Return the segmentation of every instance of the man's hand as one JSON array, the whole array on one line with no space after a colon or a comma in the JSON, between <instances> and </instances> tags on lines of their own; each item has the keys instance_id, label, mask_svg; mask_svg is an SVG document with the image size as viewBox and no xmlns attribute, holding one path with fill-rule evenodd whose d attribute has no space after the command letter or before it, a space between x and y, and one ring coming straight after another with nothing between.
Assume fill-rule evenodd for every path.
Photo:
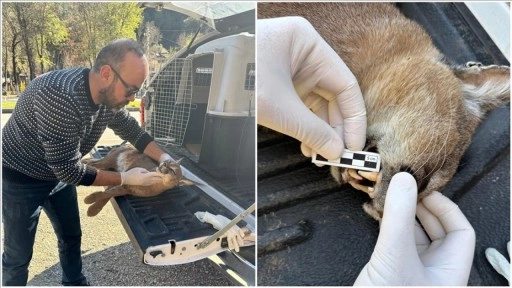
<instances>
[{"instance_id":1,"label":"man's hand","mask_svg":"<svg viewBox=\"0 0 512 288\"><path fill-rule=\"evenodd\" d=\"M393 176L387 193L383 217L379 235L376 246L369 262L363 269L357 279L354 285L376 285L409 286L438 285L442 286L453 285L463 286L467 285L475 248L475 233L471 225L456 204L438 192L434 192L417 204L417 188L415 180L410 174L403 172ZM415 213L423 226L424 231L415 220Z\"/></svg>"},{"instance_id":2,"label":"man's hand","mask_svg":"<svg viewBox=\"0 0 512 288\"><path fill-rule=\"evenodd\" d=\"M313 150L328 159L335 159L340 157L345 146L351 150L360 150L364 147L366 134L366 112L361 92L355 77L336 53L322 38L306 19L299 16L257 20L258 38L257 100L258 124L262 125L295 138L302 142L301 149L305 156L311 157Z\"/></svg>"},{"instance_id":3,"label":"man's hand","mask_svg":"<svg viewBox=\"0 0 512 288\"><path fill-rule=\"evenodd\" d=\"M121 185L149 186L155 184L162 182L162 174L155 172L150 172L143 168L137 167L129 170L125 172L121 172Z\"/></svg>"},{"instance_id":4,"label":"man's hand","mask_svg":"<svg viewBox=\"0 0 512 288\"><path fill-rule=\"evenodd\" d=\"M163 153L159 158L159 162L160 164L164 162L174 161L174 160L169 154L165 153Z\"/></svg>"}]
</instances>

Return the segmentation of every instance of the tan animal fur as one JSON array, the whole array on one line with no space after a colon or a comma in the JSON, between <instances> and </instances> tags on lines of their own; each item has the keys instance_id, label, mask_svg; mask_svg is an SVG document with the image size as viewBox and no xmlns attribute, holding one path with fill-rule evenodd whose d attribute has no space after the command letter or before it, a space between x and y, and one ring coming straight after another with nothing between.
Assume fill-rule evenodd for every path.
<instances>
[{"instance_id":1,"label":"tan animal fur","mask_svg":"<svg viewBox=\"0 0 512 288\"><path fill-rule=\"evenodd\" d=\"M258 3L258 18L267 18L287 16L302 16L308 20L344 61L356 77L362 91L367 111L367 150L376 150L381 155L382 167L379 175L371 177L376 183L373 188L364 187L353 170L333 168L331 173L339 183L348 183L369 193L372 200L364 205L365 211L377 220L381 220L387 188L392 176L401 171L410 172L416 178L421 198L434 191L441 191L453 176L463 153L469 145L472 135L482 116L489 110L510 101L510 67L498 66L483 66L479 63L470 62L464 66L450 67L442 61L444 57L436 48L428 35L421 26L402 15L396 7L388 3Z\"/></svg>"},{"instance_id":2,"label":"tan animal fur","mask_svg":"<svg viewBox=\"0 0 512 288\"><path fill-rule=\"evenodd\" d=\"M108 187L105 191L101 191L95 192L85 197L84 202L92 205L88 207L87 216L94 216L98 214L109 200L110 198L127 194L140 197L148 197L155 196L167 190L178 186L193 185L192 181L183 177L182 171L179 162L166 162L159 164L144 154L141 153L131 146L125 145L118 147L112 148L106 156L100 159L87 159L81 160L86 164L102 170L108 170L120 172L124 172L136 167L141 167L146 169L151 172L157 171L163 175L162 182L148 186L120 185Z\"/></svg>"}]
</instances>

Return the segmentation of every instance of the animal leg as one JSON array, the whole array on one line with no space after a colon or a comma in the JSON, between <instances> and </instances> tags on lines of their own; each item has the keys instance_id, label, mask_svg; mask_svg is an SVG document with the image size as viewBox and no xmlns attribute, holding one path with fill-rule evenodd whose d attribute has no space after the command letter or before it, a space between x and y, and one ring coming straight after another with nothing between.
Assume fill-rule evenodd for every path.
<instances>
[{"instance_id":1,"label":"animal leg","mask_svg":"<svg viewBox=\"0 0 512 288\"><path fill-rule=\"evenodd\" d=\"M383 212L383 207L377 207L379 202L380 201L371 200L371 201L364 203L363 206L364 211L371 216L371 217L380 222L382 218L383 215L382 210Z\"/></svg>"},{"instance_id":2,"label":"animal leg","mask_svg":"<svg viewBox=\"0 0 512 288\"><path fill-rule=\"evenodd\" d=\"M126 189L120 185L119 186L109 187L103 192L99 191L87 196L83 201L87 204L91 204L86 212L89 217L95 216L99 213L112 197L128 194L127 193Z\"/></svg>"},{"instance_id":3,"label":"animal leg","mask_svg":"<svg viewBox=\"0 0 512 288\"><path fill-rule=\"evenodd\" d=\"M95 192L94 192L84 198L84 203L87 204L91 204L98 201L99 200L105 197L104 194L106 193L102 191L97 191Z\"/></svg>"},{"instance_id":4,"label":"animal leg","mask_svg":"<svg viewBox=\"0 0 512 288\"><path fill-rule=\"evenodd\" d=\"M95 202L91 205L89 207L87 211L87 216L92 217L97 215L109 201L110 197L108 198L103 198Z\"/></svg>"}]
</instances>

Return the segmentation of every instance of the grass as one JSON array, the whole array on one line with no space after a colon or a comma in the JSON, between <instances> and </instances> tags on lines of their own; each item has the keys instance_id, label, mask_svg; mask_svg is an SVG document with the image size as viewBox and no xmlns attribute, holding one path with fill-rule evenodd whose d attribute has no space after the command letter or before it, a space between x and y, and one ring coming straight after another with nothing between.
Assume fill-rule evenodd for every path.
<instances>
[{"instance_id":1,"label":"grass","mask_svg":"<svg viewBox=\"0 0 512 288\"><path fill-rule=\"evenodd\" d=\"M134 101L129 103L127 106L127 108L139 108L140 106L141 99L135 99Z\"/></svg>"},{"instance_id":2,"label":"grass","mask_svg":"<svg viewBox=\"0 0 512 288\"><path fill-rule=\"evenodd\" d=\"M16 104L16 100L9 99L5 100L3 98L1 103L2 109L14 109L14 108ZM139 108L140 106L140 99L135 99L135 101L129 103L126 107L129 108Z\"/></svg>"},{"instance_id":3,"label":"grass","mask_svg":"<svg viewBox=\"0 0 512 288\"><path fill-rule=\"evenodd\" d=\"M14 109L15 105L16 105L16 101L10 100L6 100L5 102L3 99L1 103L2 109Z\"/></svg>"}]
</instances>

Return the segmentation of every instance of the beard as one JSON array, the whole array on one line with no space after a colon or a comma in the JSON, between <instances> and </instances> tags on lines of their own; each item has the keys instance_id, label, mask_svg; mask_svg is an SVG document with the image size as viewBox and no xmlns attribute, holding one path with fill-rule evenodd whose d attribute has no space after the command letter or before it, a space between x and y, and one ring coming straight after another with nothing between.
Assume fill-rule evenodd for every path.
<instances>
[{"instance_id":1,"label":"beard","mask_svg":"<svg viewBox=\"0 0 512 288\"><path fill-rule=\"evenodd\" d=\"M115 82L114 82L106 88L102 89L100 89L99 94L100 104L104 105L108 108L115 113L119 112L121 110L129 103L127 99L118 103L116 103L116 97L114 91Z\"/></svg>"}]
</instances>

